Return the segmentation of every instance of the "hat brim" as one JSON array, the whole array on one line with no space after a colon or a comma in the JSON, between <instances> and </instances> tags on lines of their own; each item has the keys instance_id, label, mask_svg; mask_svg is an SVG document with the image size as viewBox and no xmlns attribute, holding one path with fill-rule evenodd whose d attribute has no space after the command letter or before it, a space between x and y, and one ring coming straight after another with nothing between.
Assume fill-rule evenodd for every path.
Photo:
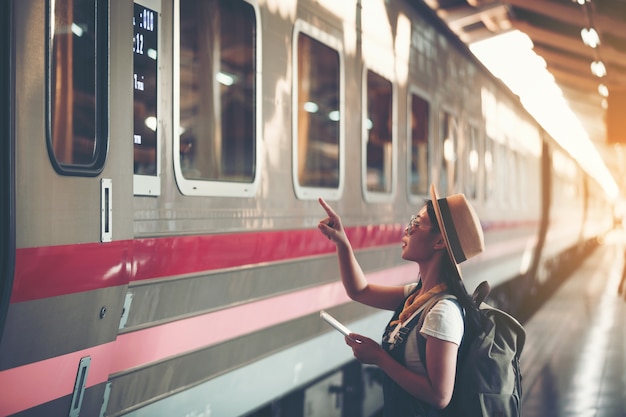
<instances>
[{"instance_id":1,"label":"hat brim","mask_svg":"<svg viewBox=\"0 0 626 417\"><path fill-rule=\"evenodd\" d=\"M449 258L456 268L457 274L460 279L463 279L460 267L456 260L454 256L451 248L447 230L442 216L438 193L434 184L431 184L430 191L431 198L436 217L437 222L443 238L448 254Z\"/></svg>"}]
</instances>

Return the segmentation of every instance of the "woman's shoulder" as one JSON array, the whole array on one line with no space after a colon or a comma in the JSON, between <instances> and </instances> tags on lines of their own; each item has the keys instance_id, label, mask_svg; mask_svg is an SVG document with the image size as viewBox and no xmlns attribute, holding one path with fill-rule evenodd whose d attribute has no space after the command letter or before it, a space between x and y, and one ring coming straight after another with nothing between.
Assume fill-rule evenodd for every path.
<instances>
[{"instance_id":1,"label":"woman's shoulder","mask_svg":"<svg viewBox=\"0 0 626 417\"><path fill-rule=\"evenodd\" d=\"M419 332L423 335L435 337L439 339L452 342L459 345L464 332L464 315L461 307L455 299L444 299L438 301L427 314L423 325Z\"/></svg>"},{"instance_id":2,"label":"woman's shoulder","mask_svg":"<svg viewBox=\"0 0 626 417\"><path fill-rule=\"evenodd\" d=\"M445 315L450 315L459 317L462 321L464 314L463 309L459 302L456 298L445 298L440 300L434 305L430 311L430 313Z\"/></svg>"}]
</instances>

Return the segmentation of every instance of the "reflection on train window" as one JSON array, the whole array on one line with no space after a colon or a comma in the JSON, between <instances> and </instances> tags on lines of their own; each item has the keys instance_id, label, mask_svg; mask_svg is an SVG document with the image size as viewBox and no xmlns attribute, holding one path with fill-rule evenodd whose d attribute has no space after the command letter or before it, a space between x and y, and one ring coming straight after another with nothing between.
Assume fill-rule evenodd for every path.
<instances>
[{"instance_id":1,"label":"reflection on train window","mask_svg":"<svg viewBox=\"0 0 626 417\"><path fill-rule=\"evenodd\" d=\"M180 122L179 155L181 172L185 179L195 180L251 183L255 180L256 166L256 23L255 10L249 3L239 0L180 0Z\"/></svg>"},{"instance_id":2,"label":"reflection on train window","mask_svg":"<svg viewBox=\"0 0 626 417\"><path fill-rule=\"evenodd\" d=\"M393 91L391 82L372 71L368 69L366 82L367 102L367 116L364 121L367 141L365 148L366 174L365 178L367 191L372 192L388 193L392 192L393 154Z\"/></svg>"},{"instance_id":3,"label":"reflection on train window","mask_svg":"<svg viewBox=\"0 0 626 417\"><path fill-rule=\"evenodd\" d=\"M466 130L465 137L466 141L465 150L465 172L463 177L464 185L464 192L466 196L471 199L477 199L479 159L478 138L478 129L472 125L466 125Z\"/></svg>"},{"instance_id":4,"label":"reflection on train window","mask_svg":"<svg viewBox=\"0 0 626 417\"><path fill-rule=\"evenodd\" d=\"M427 193L430 180L428 176L429 142L429 103L425 100L417 95L411 93L411 98L410 109L411 113L410 117L411 123L409 148L410 150L410 193L413 195L422 195Z\"/></svg>"},{"instance_id":5,"label":"reflection on train window","mask_svg":"<svg viewBox=\"0 0 626 417\"><path fill-rule=\"evenodd\" d=\"M458 142L458 128L456 118L448 112L444 111L440 113L440 134L441 160L439 178L439 187L442 193L453 194L456 190L458 179L458 160L457 156Z\"/></svg>"},{"instance_id":6,"label":"reflection on train window","mask_svg":"<svg viewBox=\"0 0 626 417\"><path fill-rule=\"evenodd\" d=\"M49 3L50 23L48 52L49 56L48 89L48 147L56 170L63 174L72 174L95 175L101 170L106 152L106 134L98 126L106 123L106 97L98 93L98 85L108 85L107 81L98 78L107 71L98 71L99 66L106 68L106 59L95 58L106 54L97 54L98 41L106 38L106 15L102 10L108 9L105 1L94 1L55 0Z\"/></svg>"},{"instance_id":7,"label":"reflection on train window","mask_svg":"<svg viewBox=\"0 0 626 417\"><path fill-rule=\"evenodd\" d=\"M297 180L299 185L303 187L330 188L339 188L340 182L340 61L338 52L304 33L299 33L297 40L297 147Z\"/></svg>"}]
</instances>

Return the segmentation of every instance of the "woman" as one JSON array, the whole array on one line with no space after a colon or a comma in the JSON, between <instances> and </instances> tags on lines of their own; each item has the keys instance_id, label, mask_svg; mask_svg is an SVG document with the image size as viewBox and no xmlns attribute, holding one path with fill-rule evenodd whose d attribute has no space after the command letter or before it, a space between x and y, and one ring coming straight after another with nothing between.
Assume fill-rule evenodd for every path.
<instances>
[{"instance_id":1,"label":"woman","mask_svg":"<svg viewBox=\"0 0 626 417\"><path fill-rule=\"evenodd\" d=\"M352 333L345 341L353 350L354 356L363 363L376 365L384 371L384 415L388 417L417 416L435 416L449 404L453 394L458 350L464 333L466 320L469 326L478 326L480 313L465 290L457 264L483 251L484 246L482 229L475 212L463 194L457 194L439 200L433 184L430 191L432 199L411 219L402 238L402 258L419 264L419 276L417 282L403 287L375 285L368 283L344 231L340 218L323 199L318 200L329 216L319 222L318 229L336 244L342 282L349 297L358 302L378 308L396 311L383 336L383 346L362 335ZM415 324L428 300L443 292L453 294L457 299L441 299L428 311L419 330Z\"/></svg>"}]
</instances>

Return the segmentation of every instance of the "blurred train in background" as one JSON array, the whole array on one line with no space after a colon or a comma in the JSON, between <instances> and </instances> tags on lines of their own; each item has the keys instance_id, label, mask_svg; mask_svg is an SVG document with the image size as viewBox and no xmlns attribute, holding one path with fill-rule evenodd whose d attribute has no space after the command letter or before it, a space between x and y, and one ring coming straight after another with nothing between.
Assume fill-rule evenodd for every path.
<instances>
[{"instance_id":1,"label":"blurred train in background","mask_svg":"<svg viewBox=\"0 0 626 417\"><path fill-rule=\"evenodd\" d=\"M390 315L350 302L340 285L334 247L315 227L324 214L316 199L323 196L340 214L369 281L402 285L417 279L417 267L400 259L400 238L407 221L422 205L432 181L442 194L464 192L477 209L485 231L486 251L462 267L468 291L488 279L501 307L513 311L544 287L561 268L584 256L612 225L612 204L600 187L528 114L514 95L490 74L422 1L238 0L1 0L1 171L2 231L0 319L0 415L37 416L374 416L383 398L375 369L355 363L341 336L318 318L323 308L354 330L378 339Z\"/></svg>"}]
</instances>

